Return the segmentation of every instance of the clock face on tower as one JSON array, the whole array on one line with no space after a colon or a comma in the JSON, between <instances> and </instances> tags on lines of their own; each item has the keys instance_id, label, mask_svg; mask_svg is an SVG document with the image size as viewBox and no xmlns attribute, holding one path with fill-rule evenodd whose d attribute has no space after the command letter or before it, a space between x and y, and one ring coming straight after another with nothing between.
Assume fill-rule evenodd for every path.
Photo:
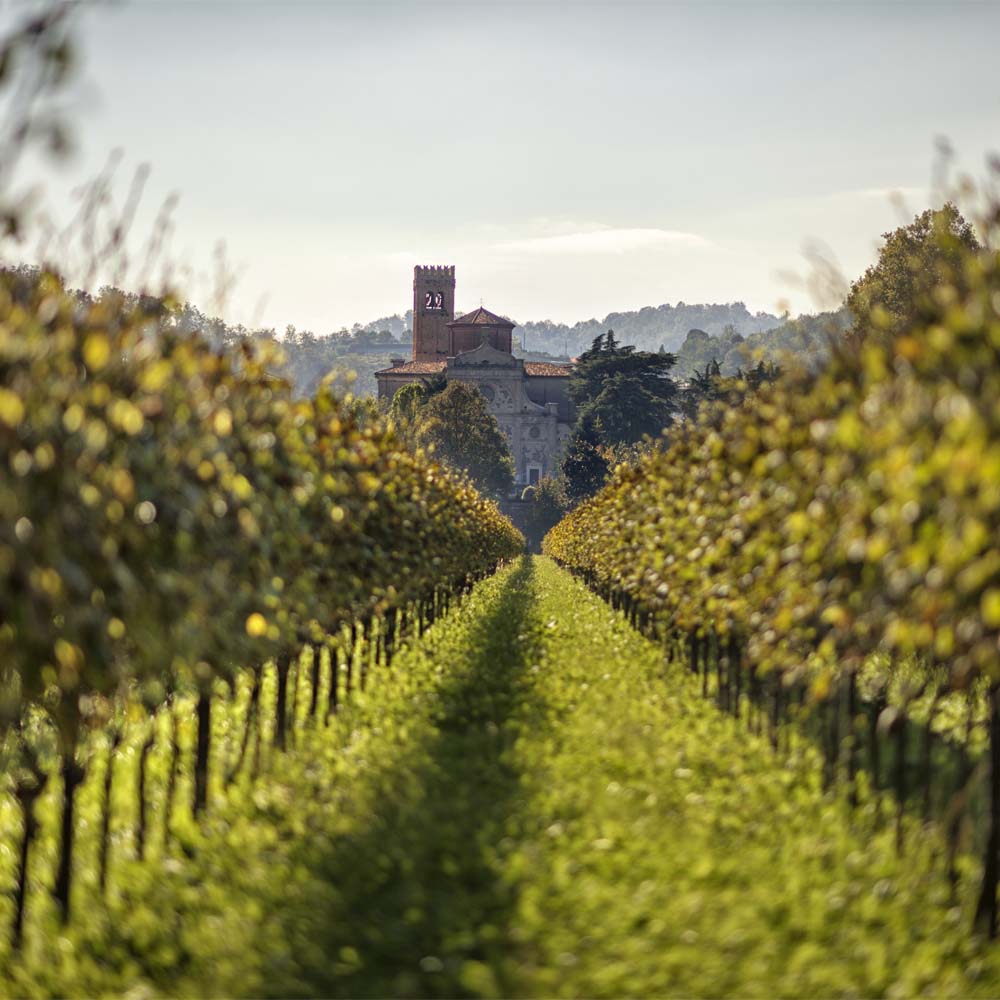
<instances>
[{"instance_id":1,"label":"clock face on tower","mask_svg":"<svg viewBox=\"0 0 1000 1000\"><path fill-rule=\"evenodd\" d=\"M443 310L443 292L427 291L424 295L424 309L430 311L439 311Z\"/></svg>"}]
</instances>

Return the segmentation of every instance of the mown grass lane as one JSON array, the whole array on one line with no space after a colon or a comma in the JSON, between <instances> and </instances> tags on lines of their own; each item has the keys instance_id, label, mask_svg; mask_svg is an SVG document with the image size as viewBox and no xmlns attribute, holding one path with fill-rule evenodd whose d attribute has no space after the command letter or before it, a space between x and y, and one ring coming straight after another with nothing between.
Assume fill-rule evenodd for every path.
<instances>
[{"instance_id":1,"label":"mown grass lane","mask_svg":"<svg viewBox=\"0 0 1000 1000\"><path fill-rule=\"evenodd\" d=\"M967 937L968 913L952 903L934 834L910 839L904 858L895 857L892 829L880 830L870 808L850 817L845 803L826 796L809 750L787 761L701 698L695 683L578 582L546 559L525 559L479 585L461 606L406 649L329 728L308 738L245 797L211 818L206 844L184 865L158 867L131 902L146 919L98 922L102 930L54 961L39 991L85 993L142 987L166 994L293 996L833 996L998 995L998 957Z\"/></svg>"}]
</instances>

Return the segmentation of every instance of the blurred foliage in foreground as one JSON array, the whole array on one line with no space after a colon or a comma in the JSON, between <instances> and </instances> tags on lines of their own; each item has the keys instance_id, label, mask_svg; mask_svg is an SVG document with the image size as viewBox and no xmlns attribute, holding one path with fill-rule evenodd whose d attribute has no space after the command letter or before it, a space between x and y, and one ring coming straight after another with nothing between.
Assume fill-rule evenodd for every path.
<instances>
[{"instance_id":1,"label":"blurred foliage in foreground","mask_svg":"<svg viewBox=\"0 0 1000 1000\"><path fill-rule=\"evenodd\" d=\"M797 700L817 706L823 717L832 772L841 765L853 781L865 726L856 694L859 671L886 664L882 688L900 661L920 676L912 692L971 690L980 677L989 688L990 763L986 815L980 818L984 873L976 926L995 935L1000 835L1000 359L1000 255L994 247L1000 226L1000 205L989 203L981 214L982 244L951 207L922 216L902 233L889 235L878 264L853 287L856 327L820 373L782 378L736 406L706 406L698 422L674 432L670 446L617 475L593 500L582 505L548 535L545 550L631 610L637 621L681 645L694 669L718 671L720 703L738 711L741 697L767 703L777 719ZM905 701L875 714L875 731L906 737ZM960 812L972 774L961 770L954 802Z\"/></svg>"},{"instance_id":2,"label":"blurred foliage in foreground","mask_svg":"<svg viewBox=\"0 0 1000 1000\"><path fill-rule=\"evenodd\" d=\"M356 396L374 396L378 393L374 372L389 366L391 357L410 352L410 342L401 344L386 331L374 332L361 327L321 336L288 325L280 338L274 329L233 324L207 314L190 302L130 291L108 284L91 293L80 289L69 290L85 309L96 306L128 313L142 311L156 318L161 330L178 335L196 335L203 338L213 347L239 352L245 344L267 357L271 373L288 381L296 397L313 397L325 384L332 384L339 395L349 390ZM3 268L24 282L42 280L43 271L35 266L17 265Z\"/></svg>"}]
</instances>

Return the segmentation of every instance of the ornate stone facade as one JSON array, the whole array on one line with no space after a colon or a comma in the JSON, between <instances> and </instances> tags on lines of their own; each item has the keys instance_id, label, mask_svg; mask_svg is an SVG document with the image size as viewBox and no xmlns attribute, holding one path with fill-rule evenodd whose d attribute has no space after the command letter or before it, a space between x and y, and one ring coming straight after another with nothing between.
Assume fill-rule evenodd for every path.
<instances>
[{"instance_id":1,"label":"ornate stone facade","mask_svg":"<svg viewBox=\"0 0 1000 1000\"><path fill-rule=\"evenodd\" d=\"M519 489L557 471L561 453L572 428L574 413L566 389L572 366L538 362L526 362L511 353L512 322L483 308L454 320L451 315L454 287L454 268L416 268L414 276L414 315L413 360L393 359L393 367L376 372L380 401L390 399L400 386L439 374L477 386L507 439L514 459ZM447 329L448 355L440 355ZM431 308L418 309L418 304Z\"/></svg>"},{"instance_id":2,"label":"ornate stone facade","mask_svg":"<svg viewBox=\"0 0 1000 1000\"><path fill-rule=\"evenodd\" d=\"M560 425L558 402L540 404L529 397L524 361L485 345L448 359L446 377L476 386L484 396L506 438L515 461L518 482L528 484L556 471L562 445L571 430L568 424Z\"/></svg>"}]
</instances>

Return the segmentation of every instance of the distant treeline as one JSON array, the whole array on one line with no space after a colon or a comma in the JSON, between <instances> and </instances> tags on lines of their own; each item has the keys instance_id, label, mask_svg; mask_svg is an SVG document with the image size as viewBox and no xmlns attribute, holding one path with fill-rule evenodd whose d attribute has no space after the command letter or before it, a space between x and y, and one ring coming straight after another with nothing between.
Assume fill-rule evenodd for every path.
<instances>
[{"instance_id":1,"label":"distant treeline","mask_svg":"<svg viewBox=\"0 0 1000 1000\"><path fill-rule=\"evenodd\" d=\"M676 354L675 377L686 379L717 360L724 376L754 367L758 362L787 364L791 355L809 369L816 369L827 356L829 337L840 335L851 323L847 309L790 319L760 312L751 314L742 302L726 304L676 304L610 314L602 320L593 319L570 326L547 321L523 323L514 330L515 354L526 358L573 357L583 353L595 338L613 329L618 342L643 350L665 350ZM322 336L288 327L282 340L288 357L287 375L304 394L312 391L319 380L332 371L341 377L351 369L358 375L352 390L357 394L374 394L377 390L373 372L388 365L391 355L410 354L412 313L408 312Z\"/></svg>"},{"instance_id":2,"label":"distant treeline","mask_svg":"<svg viewBox=\"0 0 1000 1000\"><path fill-rule=\"evenodd\" d=\"M828 335L839 333L849 325L848 311L803 316L793 321L764 312L751 313L742 302L723 304L688 304L680 303L607 314L602 320L592 319L569 326L548 321L526 322L515 329L515 353L526 358L573 357L583 353L595 338L613 328L617 342L644 350L666 350L678 356L674 376L685 379L717 360L724 376L749 368L761 360L780 363L794 354L812 369L826 356ZM248 338L273 340L282 344L287 362L278 374L290 380L300 395L310 396L328 374L345 385L353 372L351 388L355 395L376 395L375 371L389 366L391 356L410 356L412 337L412 310L320 335L289 324L281 335L273 328L251 328L206 315L192 303L182 303L171 311L165 325L183 332L199 331L218 344L232 344ZM139 296L107 285L94 294L76 293L86 300L116 297L131 301ZM35 269L24 266L12 269L30 275Z\"/></svg>"},{"instance_id":3,"label":"distant treeline","mask_svg":"<svg viewBox=\"0 0 1000 1000\"><path fill-rule=\"evenodd\" d=\"M666 350L678 356L674 374L684 380L717 360L725 376L754 366L760 361L780 363L792 354L813 369L826 357L829 336L841 333L850 323L847 311L803 316L794 320L763 312L751 313L742 302L723 304L690 304L680 303L607 314L602 320L592 319L569 326L548 321L526 322L514 329L515 353L526 358L573 357L583 353L595 338L613 329L618 342L644 350ZM282 339L289 357L289 375L303 392L308 391L329 371L344 373L350 369L357 373L354 392L375 394L374 371L387 366L393 354L409 355L412 332L412 311L339 330L325 338L289 327Z\"/></svg>"},{"instance_id":4,"label":"distant treeline","mask_svg":"<svg viewBox=\"0 0 1000 1000\"><path fill-rule=\"evenodd\" d=\"M689 304L679 302L675 305L648 306L637 310L610 313L601 320L593 319L579 322L571 326L550 321L527 322L518 326L516 333L528 349L556 354L576 355L586 350L595 338L613 329L618 340L642 350L656 351L661 348L674 353L681 346L689 330L696 328L711 334L721 334L728 327L732 327L745 336L778 327L785 321L783 317L763 312L751 313L743 302L716 304Z\"/></svg>"}]
</instances>

